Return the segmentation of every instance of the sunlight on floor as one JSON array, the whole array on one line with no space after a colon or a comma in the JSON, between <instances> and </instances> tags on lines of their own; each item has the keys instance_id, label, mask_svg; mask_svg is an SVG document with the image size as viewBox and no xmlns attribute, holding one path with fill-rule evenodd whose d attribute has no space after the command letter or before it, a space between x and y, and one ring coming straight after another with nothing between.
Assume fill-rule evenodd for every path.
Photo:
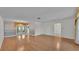
<instances>
[{"instance_id":1,"label":"sunlight on floor","mask_svg":"<svg viewBox=\"0 0 79 59\"><path fill-rule=\"evenodd\" d=\"M23 51L24 50L24 46L21 46L16 49L19 51Z\"/></svg>"}]
</instances>

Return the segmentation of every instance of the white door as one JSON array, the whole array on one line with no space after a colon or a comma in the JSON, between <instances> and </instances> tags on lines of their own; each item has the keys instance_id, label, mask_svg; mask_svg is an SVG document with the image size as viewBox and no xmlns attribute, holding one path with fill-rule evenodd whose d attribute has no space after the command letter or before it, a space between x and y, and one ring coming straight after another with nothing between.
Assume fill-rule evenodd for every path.
<instances>
[{"instance_id":1,"label":"white door","mask_svg":"<svg viewBox=\"0 0 79 59\"><path fill-rule=\"evenodd\" d=\"M0 48L1 48L2 43L4 39L4 26L3 22L4 24L2 17L0 17Z\"/></svg>"},{"instance_id":2,"label":"white door","mask_svg":"<svg viewBox=\"0 0 79 59\"><path fill-rule=\"evenodd\" d=\"M55 23L54 26L54 35L57 36L61 36L61 23Z\"/></svg>"}]
</instances>

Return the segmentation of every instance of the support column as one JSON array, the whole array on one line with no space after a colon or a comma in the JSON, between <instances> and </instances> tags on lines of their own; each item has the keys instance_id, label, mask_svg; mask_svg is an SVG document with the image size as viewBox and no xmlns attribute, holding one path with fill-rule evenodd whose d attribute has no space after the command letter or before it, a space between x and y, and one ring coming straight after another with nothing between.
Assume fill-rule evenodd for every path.
<instances>
[{"instance_id":1,"label":"support column","mask_svg":"<svg viewBox=\"0 0 79 59\"><path fill-rule=\"evenodd\" d=\"M1 48L4 38L4 22L1 16L0 17L0 48Z\"/></svg>"},{"instance_id":2,"label":"support column","mask_svg":"<svg viewBox=\"0 0 79 59\"><path fill-rule=\"evenodd\" d=\"M29 42L30 41L29 36L30 38L30 32L29 25L27 25L27 41Z\"/></svg>"},{"instance_id":3,"label":"support column","mask_svg":"<svg viewBox=\"0 0 79 59\"><path fill-rule=\"evenodd\" d=\"M79 17L76 23L76 41L75 39L76 44L79 44Z\"/></svg>"}]
</instances>

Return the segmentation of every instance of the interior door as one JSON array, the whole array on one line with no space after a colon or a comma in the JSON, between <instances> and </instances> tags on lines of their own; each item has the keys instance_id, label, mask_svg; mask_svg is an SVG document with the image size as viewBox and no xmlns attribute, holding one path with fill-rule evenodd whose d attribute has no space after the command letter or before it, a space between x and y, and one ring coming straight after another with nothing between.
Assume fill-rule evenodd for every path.
<instances>
[{"instance_id":1,"label":"interior door","mask_svg":"<svg viewBox=\"0 0 79 59\"><path fill-rule=\"evenodd\" d=\"M61 34L61 23L55 23L54 26L54 35L56 36L60 36Z\"/></svg>"}]
</instances>

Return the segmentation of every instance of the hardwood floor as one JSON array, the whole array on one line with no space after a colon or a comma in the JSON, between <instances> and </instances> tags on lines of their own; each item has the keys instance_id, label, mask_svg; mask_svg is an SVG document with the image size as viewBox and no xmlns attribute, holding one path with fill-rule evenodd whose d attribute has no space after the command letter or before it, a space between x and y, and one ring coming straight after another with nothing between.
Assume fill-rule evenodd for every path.
<instances>
[{"instance_id":1,"label":"hardwood floor","mask_svg":"<svg viewBox=\"0 0 79 59\"><path fill-rule=\"evenodd\" d=\"M74 40L63 38L52 36L42 35L38 35L40 36L34 36L36 37L32 36L28 37L30 36L24 36L20 37L22 36L12 37L8 37L4 39L1 49L1 51L79 51L79 46L74 43Z\"/></svg>"}]
</instances>

